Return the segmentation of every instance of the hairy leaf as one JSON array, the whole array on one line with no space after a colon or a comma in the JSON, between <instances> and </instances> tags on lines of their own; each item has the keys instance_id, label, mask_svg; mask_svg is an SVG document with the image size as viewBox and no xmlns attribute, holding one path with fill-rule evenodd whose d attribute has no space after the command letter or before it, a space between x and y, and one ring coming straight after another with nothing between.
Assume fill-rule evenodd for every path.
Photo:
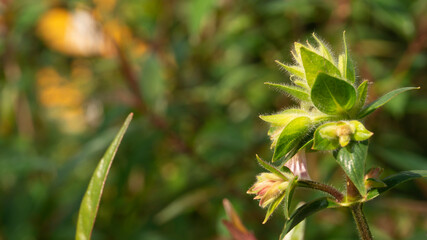
<instances>
[{"instance_id":1,"label":"hairy leaf","mask_svg":"<svg viewBox=\"0 0 427 240\"><path fill-rule=\"evenodd\" d=\"M270 83L266 82L265 84L272 86L287 93L293 97L303 101L310 101L310 96L308 92L304 89L300 87L290 85L282 84L278 84Z\"/></svg>"},{"instance_id":2,"label":"hairy leaf","mask_svg":"<svg viewBox=\"0 0 427 240\"><path fill-rule=\"evenodd\" d=\"M256 156L258 162L262 167L286 181L293 178L294 177L292 173L289 169L286 168L282 171L278 169L274 166L268 163L263 160L257 155Z\"/></svg>"},{"instance_id":3,"label":"hairy leaf","mask_svg":"<svg viewBox=\"0 0 427 240\"><path fill-rule=\"evenodd\" d=\"M343 32L343 39L345 51L344 59L343 63L344 75L343 77L349 82L353 84L355 81L355 70L352 62L349 56L348 49L347 45L346 40L345 32Z\"/></svg>"},{"instance_id":4,"label":"hairy leaf","mask_svg":"<svg viewBox=\"0 0 427 240\"><path fill-rule=\"evenodd\" d=\"M285 126L289 123L296 118L303 116L307 116L308 114L305 110L297 109L287 109L277 114L269 115L260 115L259 117L263 120L277 126Z\"/></svg>"},{"instance_id":5,"label":"hairy leaf","mask_svg":"<svg viewBox=\"0 0 427 240\"><path fill-rule=\"evenodd\" d=\"M305 72L306 79L309 86L312 87L318 74L322 72L334 76L338 77L340 76L340 72L335 65L328 60L314 52L304 47L299 48L301 52L301 56Z\"/></svg>"},{"instance_id":6,"label":"hairy leaf","mask_svg":"<svg viewBox=\"0 0 427 240\"><path fill-rule=\"evenodd\" d=\"M332 55L329 50L319 38L313 33L312 35L317 42L318 44L318 49L319 51L323 56L325 58L331 62L333 62L333 58Z\"/></svg>"},{"instance_id":7,"label":"hairy leaf","mask_svg":"<svg viewBox=\"0 0 427 240\"><path fill-rule=\"evenodd\" d=\"M303 79L305 78L305 74L303 69L301 67L297 66L289 66L282 63L277 60L275 62L280 66L282 67L292 75L293 75L299 78Z\"/></svg>"},{"instance_id":8,"label":"hairy leaf","mask_svg":"<svg viewBox=\"0 0 427 240\"><path fill-rule=\"evenodd\" d=\"M334 115L346 113L354 106L356 99L356 92L353 86L347 82L343 80L337 78L323 73L320 73L317 77L313 85L311 92L311 98L314 106L322 112L327 114Z\"/></svg>"},{"instance_id":9,"label":"hairy leaf","mask_svg":"<svg viewBox=\"0 0 427 240\"><path fill-rule=\"evenodd\" d=\"M278 160L283 157L285 157L284 163L293 156L299 148L300 143L304 136L309 132L310 126L312 122L309 117L302 116L295 119L289 122L283 130L278 139L274 151L273 158L273 162Z\"/></svg>"},{"instance_id":10,"label":"hairy leaf","mask_svg":"<svg viewBox=\"0 0 427 240\"><path fill-rule=\"evenodd\" d=\"M365 80L358 86L357 91L357 99L352 111L356 113L358 113L360 110L364 105L366 100L368 89L368 82L369 81Z\"/></svg>"}]
</instances>

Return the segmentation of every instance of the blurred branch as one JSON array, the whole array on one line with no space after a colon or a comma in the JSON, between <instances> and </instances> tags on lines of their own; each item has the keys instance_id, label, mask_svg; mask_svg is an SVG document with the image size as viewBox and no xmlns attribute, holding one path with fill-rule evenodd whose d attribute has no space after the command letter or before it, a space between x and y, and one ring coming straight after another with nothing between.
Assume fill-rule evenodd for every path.
<instances>
[{"instance_id":1,"label":"blurred branch","mask_svg":"<svg viewBox=\"0 0 427 240\"><path fill-rule=\"evenodd\" d=\"M411 66L415 56L424 49L427 45L427 19L421 18L417 23L417 35L414 40L410 43L407 49L401 58L396 67L392 75L396 75L401 73L407 71L410 66Z\"/></svg>"},{"instance_id":2,"label":"blurred branch","mask_svg":"<svg viewBox=\"0 0 427 240\"><path fill-rule=\"evenodd\" d=\"M9 91L14 91L14 99L8 99L13 106L8 114L13 114L15 118L15 122L18 129L18 131L21 136L25 136L31 138L34 136L34 125L30 108L28 99L26 95L21 93L17 83L21 80L21 69L15 57L16 56L14 43L10 36L11 30L14 26L14 18L10 18L9 21L5 21L5 25L2 33L0 33L5 40L5 50L2 55L1 58L4 70L4 75L6 80L6 84L10 87ZM13 15L5 11L5 15ZM6 131L10 133L11 129L4 129ZM6 8L6 11L11 11L10 8ZM5 5L10 2L4 1Z\"/></svg>"},{"instance_id":3,"label":"blurred branch","mask_svg":"<svg viewBox=\"0 0 427 240\"><path fill-rule=\"evenodd\" d=\"M166 119L162 117L151 111L145 102L141 92L140 87L137 76L132 67L130 62L125 54L123 49L116 44L116 48L117 50L120 63L120 67L125 80L130 90L133 94L137 103L137 107L142 114L146 114L152 124L157 128L164 132L170 137L178 151L185 153L192 156L195 155L193 151L180 136L173 131L170 126Z\"/></svg>"}]
</instances>

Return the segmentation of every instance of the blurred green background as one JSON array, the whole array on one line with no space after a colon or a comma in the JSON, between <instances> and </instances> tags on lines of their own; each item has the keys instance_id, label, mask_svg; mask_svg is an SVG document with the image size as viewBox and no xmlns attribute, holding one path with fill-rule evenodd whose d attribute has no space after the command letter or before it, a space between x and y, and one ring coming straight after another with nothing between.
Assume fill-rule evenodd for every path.
<instances>
[{"instance_id":1,"label":"blurred green background","mask_svg":"<svg viewBox=\"0 0 427 240\"><path fill-rule=\"evenodd\" d=\"M296 40L304 42L315 32L337 53L342 51L342 33L345 29L359 78L370 80L369 101L397 87L421 85L421 89L402 95L368 118L365 126L376 134L372 138L368 166L380 166L386 169L384 176L403 170L427 168L427 0L326 0L191 0L183 1L137 0L117 1L113 0L73 1L57 0L1 0L0 8L0 240L73 239L79 205L95 166L128 113L134 111L135 117L121 145L107 181L92 239L231 239L221 222L225 217L221 199L228 198L236 208L246 226L254 232L258 239L277 239L283 226L283 218L278 213L265 225L261 224L265 212L246 192L261 169L255 162L256 152L266 160L271 156L267 134L268 125L258 118L258 114L275 112L294 104L292 100L265 86L264 82L286 82L290 79L273 61L292 62L290 50ZM382 197L365 205L368 220L377 239L427 239L427 182L420 180L405 184ZM327 210L308 218L305 239L358 239L349 211ZM329 154L308 154L310 176L316 180L331 183L343 190L343 175ZM298 189L295 202L312 200L320 194Z\"/></svg>"}]
</instances>

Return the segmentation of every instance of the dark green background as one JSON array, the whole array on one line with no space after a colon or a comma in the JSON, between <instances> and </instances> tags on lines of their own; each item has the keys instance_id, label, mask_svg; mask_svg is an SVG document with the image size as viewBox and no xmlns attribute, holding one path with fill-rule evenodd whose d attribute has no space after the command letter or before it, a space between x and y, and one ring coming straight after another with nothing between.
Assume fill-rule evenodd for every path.
<instances>
[{"instance_id":1,"label":"dark green background","mask_svg":"<svg viewBox=\"0 0 427 240\"><path fill-rule=\"evenodd\" d=\"M254 232L258 239L278 239L284 221L279 210L265 226L261 224L265 212L246 192L262 169L256 164L255 153L266 159L271 157L267 135L268 125L258 118L259 114L271 113L293 105L292 100L266 86L264 82L287 82L289 78L273 61L292 62L290 51L295 41L305 42L315 31L336 53L342 51L342 32L346 30L347 40L360 78L371 81L368 102L395 88L406 86L421 86L421 90L405 93L368 118L365 125L374 135L371 139L368 167L379 166L386 168L384 176L403 170L427 168L427 87L425 83L427 72L427 2L423 0L328 0L197 0L177 1L134 0L120 1L110 16L126 23L134 37L147 43L148 51L138 58L131 57L132 48L124 46L124 55L137 77L139 89L129 90L128 80L120 69L118 57L71 57L51 50L36 34L36 22L50 7L59 6L72 10L77 6L93 7L91 1L42 1L19 0L1 2L0 7L2 17L0 33L0 124L2 131L0 137L0 239L73 239L79 205L93 170L118 128L129 112L134 112L135 116L120 148L107 181L92 239L230 239L221 222L225 217L221 199L228 198L234 204L246 226ZM45 115L36 91L36 72L43 67L51 66L64 76L70 75L72 62L77 59L83 60L93 73L91 90L86 101L96 101L101 114L92 127L80 134L65 134ZM420 180L405 184L365 206L375 239L427 239L427 182ZM338 210L326 210L308 219L305 239L358 239L349 212ZM309 172L313 179L332 183L343 190L343 175L329 154L308 154ZM295 204L299 201L309 201L320 194L297 189ZM11 90L30 104L28 109L6 99ZM19 79L11 81L6 72L11 61L21 72ZM134 103L135 92L139 92L148 110ZM25 129L26 121L31 121L34 130L30 135ZM167 126L158 123L166 120Z\"/></svg>"}]
</instances>

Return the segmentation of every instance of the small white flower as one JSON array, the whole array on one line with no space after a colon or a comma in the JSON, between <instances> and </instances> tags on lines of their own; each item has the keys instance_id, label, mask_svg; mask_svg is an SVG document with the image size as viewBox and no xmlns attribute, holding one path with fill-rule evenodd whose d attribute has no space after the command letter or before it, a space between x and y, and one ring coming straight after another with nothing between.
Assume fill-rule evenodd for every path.
<instances>
[{"instance_id":1,"label":"small white flower","mask_svg":"<svg viewBox=\"0 0 427 240\"><path fill-rule=\"evenodd\" d=\"M311 179L308 173L307 168L306 158L305 153L304 151L300 151L291 158L285 165L287 167L291 170L294 175L299 177L299 179L304 179L309 180Z\"/></svg>"}]
</instances>

